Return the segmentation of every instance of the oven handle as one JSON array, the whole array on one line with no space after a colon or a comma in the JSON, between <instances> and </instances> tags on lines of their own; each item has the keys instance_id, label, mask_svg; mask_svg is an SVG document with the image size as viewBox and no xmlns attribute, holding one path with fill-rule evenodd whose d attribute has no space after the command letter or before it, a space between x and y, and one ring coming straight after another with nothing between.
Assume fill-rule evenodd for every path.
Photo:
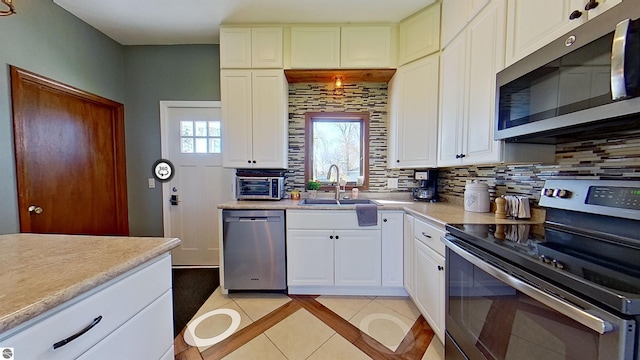
<instances>
[{"instance_id":1,"label":"oven handle","mask_svg":"<svg viewBox=\"0 0 640 360\"><path fill-rule=\"evenodd\" d=\"M480 269L502 281L508 285L521 292L578 322L587 327L600 334L604 334L613 331L614 327L608 322L584 311L566 302L549 295L529 285L485 262L461 248L451 241L443 237L442 239L451 250Z\"/></svg>"}]
</instances>

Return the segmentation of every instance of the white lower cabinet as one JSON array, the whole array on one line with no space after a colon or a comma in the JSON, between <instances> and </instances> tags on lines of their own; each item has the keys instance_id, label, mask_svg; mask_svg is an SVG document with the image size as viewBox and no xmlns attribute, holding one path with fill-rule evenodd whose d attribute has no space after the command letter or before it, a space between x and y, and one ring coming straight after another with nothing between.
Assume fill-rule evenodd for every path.
<instances>
[{"instance_id":1,"label":"white lower cabinet","mask_svg":"<svg viewBox=\"0 0 640 360\"><path fill-rule=\"evenodd\" d=\"M418 309L437 335L441 342L444 342L445 302L445 247L440 238L446 233L441 228L409 215L405 215L405 243L404 256L405 266L405 288Z\"/></svg>"},{"instance_id":2,"label":"white lower cabinet","mask_svg":"<svg viewBox=\"0 0 640 360\"><path fill-rule=\"evenodd\" d=\"M445 308L444 304L445 296L445 273L444 268L446 259L424 244L416 238L415 243L416 288L414 297L416 305L441 341L444 342L444 316Z\"/></svg>"},{"instance_id":3,"label":"white lower cabinet","mask_svg":"<svg viewBox=\"0 0 640 360\"><path fill-rule=\"evenodd\" d=\"M287 282L289 294L389 295L406 295L402 286L402 212L378 211L378 226L359 227L354 210L286 210L287 234Z\"/></svg>"},{"instance_id":4,"label":"white lower cabinet","mask_svg":"<svg viewBox=\"0 0 640 360\"><path fill-rule=\"evenodd\" d=\"M158 259L150 261L100 286L0 335L0 347L10 347L14 348L17 359L113 359L116 353L118 358L127 359L161 359L173 345L173 329L171 283L171 257L167 254ZM54 349L54 344L67 340L65 344Z\"/></svg>"}]
</instances>

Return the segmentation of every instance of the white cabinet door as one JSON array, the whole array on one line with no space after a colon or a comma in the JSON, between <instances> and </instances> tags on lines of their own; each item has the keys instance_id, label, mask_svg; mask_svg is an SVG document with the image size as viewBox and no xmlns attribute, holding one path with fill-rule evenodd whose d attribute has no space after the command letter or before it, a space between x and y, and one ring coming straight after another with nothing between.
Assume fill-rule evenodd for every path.
<instances>
[{"instance_id":1,"label":"white cabinet door","mask_svg":"<svg viewBox=\"0 0 640 360\"><path fill-rule=\"evenodd\" d=\"M470 23L467 29L467 47L469 55L466 74L467 84L466 89L468 93L466 97L465 123L463 145L463 164L475 164L497 162L501 161L501 146L502 142L493 140L496 103L496 75L504 66L504 48L506 13L506 2L502 0L494 0L494 4Z\"/></svg>"},{"instance_id":2,"label":"white cabinet door","mask_svg":"<svg viewBox=\"0 0 640 360\"><path fill-rule=\"evenodd\" d=\"M320 69L324 68L335 69L340 67L340 27L334 26L327 26L323 27L291 27L291 58L290 62L291 68L308 69Z\"/></svg>"},{"instance_id":3,"label":"white cabinet door","mask_svg":"<svg viewBox=\"0 0 640 360\"><path fill-rule=\"evenodd\" d=\"M239 168L255 167L264 168L286 168L288 164L288 155L287 84L282 70L221 70L221 95L223 163L224 167Z\"/></svg>"},{"instance_id":4,"label":"white cabinet door","mask_svg":"<svg viewBox=\"0 0 640 360\"><path fill-rule=\"evenodd\" d=\"M507 66L512 64L554 40L587 20L587 15L570 21L569 15L576 10L584 12L584 4L588 0L541 0L537 1L523 0L508 0L508 15L506 45L506 62Z\"/></svg>"},{"instance_id":5,"label":"white cabinet door","mask_svg":"<svg viewBox=\"0 0 640 360\"><path fill-rule=\"evenodd\" d=\"M251 64L252 68L283 68L283 32L281 27L265 27L263 28L251 28Z\"/></svg>"},{"instance_id":6,"label":"white cabinet door","mask_svg":"<svg viewBox=\"0 0 640 360\"><path fill-rule=\"evenodd\" d=\"M502 142L493 140L493 134L495 110L495 80L497 72L504 67L504 27L506 11L506 4L504 0L494 0L490 6L484 9L442 53L442 75L440 80L441 108L440 116L438 165L443 166L479 164L502 161Z\"/></svg>"},{"instance_id":7,"label":"white cabinet door","mask_svg":"<svg viewBox=\"0 0 640 360\"><path fill-rule=\"evenodd\" d=\"M335 260L335 285L340 286L381 286L381 238L380 231L376 230L337 230L334 232Z\"/></svg>"},{"instance_id":8,"label":"white cabinet door","mask_svg":"<svg viewBox=\"0 0 640 360\"><path fill-rule=\"evenodd\" d=\"M248 28L232 27L224 27L220 29L220 67L223 69L277 68L283 68L283 33L281 27Z\"/></svg>"},{"instance_id":9,"label":"white cabinet door","mask_svg":"<svg viewBox=\"0 0 640 360\"><path fill-rule=\"evenodd\" d=\"M442 4L441 35L441 47L444 48L450 43L453 38L461 32L464 28L489 2L489 0L443 0Z\"/></svg>"},{"instance_id":10,"label":"white cabinet door","mask_svg":"<svg viewBox=\"0 0 640 360\"><path fill-rule=\"evenodd\" d=\"M260 168L287 168L288 162L288 97L287 93L288 89L283 70L252 70L252 118L252 166Z\"/></svg>"},{"instance_id":11,"label":"white cabinet door","mask_svg":"<svg viewBox=\"0 0 640 360\"><path fill-rule=\"evenodd\" d=\"M392 52L392 30L390 26L359 26L355 27L341 27L341 39L340 64L341 68L387 68L394 67Z\"/></svg>"},{"instance_id":12,"label":"white cabinet door","mask_svg":"<svg viewBox=\"0 0 640 360\"><path fill-rule=\"evenodd\" d=\"M444 341L445 287L445 283L444 258L418 240L415 240L416 256L416 279L415 300L417 306L427 321L441 341Z\"/></svg>"},{"instance_id":13,"label":"white cabinet door","mask_svg":"<svg viewBox=\"0 0 640 360\"><path fill-rule=\"evenodd\" d=\"M435 54L421 59L399 68L393 82L392 90L397 93L391 95L391 99L398 103L392 105L392 112L390 116L390 127L396 128L391 133L397 137L390 142L395 145L388 155L396 157L389 161L389 166L393 168L432 167L436 165L437 161L438 101L438 86L439 56Z\"/></svg>"},{"instance_id":14,"label":"white cabinet door","mask_svg":"<svg viewBox=\"0 0 640 360\"><path fill-rule=\"evenodd\" d=\"M406 214L404 216L404 238L403 236L404 249L403 253L404 257L404 288L413 299L415 295L415 279L414 275L415 271L415 255L414 232L414 217Z\"/></svg>"},{"instance_id":15,"label":"white cabinet door","mask_svg":"<svg viewBox=\"0 0 640 360\"><path fill-rule=\"evenodd\" d=\"M462 130L464 118L466 50L467 40L463 33L455 39L451 43L441 54L440 103L439 133L438 142L439 147L438 156L438 166L460 165L460 156L462 148Z\"/></svg>"},{"instance_id":16,"label":"white cabinet door","mask_svg":"<svg viewBox=\"0 0 640 360\"><path fill-rule=\"evenodd\" d=\"M380 215L382 220L381 229L382 255L381 253L382 279L382 286L388 286L403 287L403 233L404 219L402 211L381 211Z\"/></svg>"},{"instance_id":17,"label":"white cabinet door","mask_svg":"<svg viewBox=\"0 0 640 360\"><path fill-rule=\"evenodd\" d=\"M252 56L251 28L223 28L220 29L220 68L251 68Z\"/></svg>"},{"instance_id":18,"label":"white cabinet door","mask_svg":"<svg viewBox=\"0 0 640 360\"><path fill-rule=\"evenodd\" d=\"M304 286L308 285L317 286L330 286L334 285L334 239L331 238L334 234L333 230L287 230L287 282L288 286Z\"/></svg>"},{"instance_id":19,"label":"white cabinet door","mask_svg":"<svg viewBox=\"0 0 640 360\"><path fill-rule=\"evenodd\" d=\"M399 27L399 52L398 59L399 65L407 64L412 61L433 53L439 50L440 46L440 4L438 3L402 21Z\"/></svg>"},{"instance_id":20,"label":"white cabinet door","mask_svg":"<svg viewBox=\"0 0 640 360\"><path fill-rule=\"evenodd\" d=\"M221 83L222 145L223 165L226 167L250 167L252 158L252 103L251 70L221 70Z\"/></svg>"}]
</instances>

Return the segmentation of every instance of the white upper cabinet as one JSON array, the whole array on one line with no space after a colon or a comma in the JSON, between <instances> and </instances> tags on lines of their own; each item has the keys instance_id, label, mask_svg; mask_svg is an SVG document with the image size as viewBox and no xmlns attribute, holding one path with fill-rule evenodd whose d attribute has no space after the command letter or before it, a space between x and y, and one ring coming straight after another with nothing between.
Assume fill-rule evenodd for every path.
<instances>
[{"instance_id":1,"label":"white upper cabinet","mask_svg":"<svg viewBox=\"0 0 640 360\"><path fill-rule=\"evenodd\" d=\"M541 0L537 1L525 0L508 0L508 15L506 45L506 65L508 66L514 63L558 38L578 26L608 10L623 0L599 0L597 7L587 11L585 7L589 0Z\"/></svg>"},{"instance_id":2,"label":"white upper cabinet","mask_svg":"<svg viewBox=\"0 0 640 360\"><path fill-rule=\"evenodd\" d=\"M388 155L388 168L394 168L435 167L437 162L438 101L438 86L439 58L438 53L401 66L397 71L390 84Z\"/></svg>"},{"instance_id":3,"label":"white upper cabinet","mask_svg":"<svg viewBox=\"0 0 640 360\"><path fill-rule=\"evenodd\" d=\"M456 35L460 33L464 28L489 2L489 0L443 0L442 5L442 13L441 44L442 48L446 47Z\"/></svg>"},{"instance_id":4,"label":"white upper cabinet","mask_svg":"<svg viewBox=\"0 0 640 360\"><path fill-rule=\"evenodd\" d=\"M281 27L246 28L224 27L220 29L220 68L235 68L239 69L258 68L283 68L283 33Z\"/></svg>"},{"instance_id":5,"label":"white upper cabinet","mask_svg":"<svg viewBox=\"0 0 640 360\"><path fill-rule=\"evenodd\" d=\"M290 62L291 68L296 69L324 69L322 68L334 69L340 67L340 26L309 27L291 27L291 49L290 53L291 57Z\"/></svg>"},{"instance_id":6,"label":"white upper cabinet","mask_svg":"<svg viewBox=\"0 0 640 360\"><path fill-rule=\"evenodd\" d=\"M498 162L502 161L502 142L493 140L495 105L496 75L504 66L504 41L506 5L505 0L493 0L491 5L483 10L442 52L440 90L441 99L438 166L453 166L463 164L476 164Z\"/></svg>"},{"instance_id":7,"label":"white upper cabinet","mask_svg":"<svg viewBox=\"0 0 640 360\"><path fill-rule=\"evenodd\" d=\"M285 169L288 164L288 126L287 113L288 107L287 84L282 70L221 70L221 77L223 166L234 168L248 168L252 167Z\"/></svg>"},{"instance_id":8,"label":"white upper cabinet","mask_svg":"<svg viewBox=\"0 0 640 360\"><path fill-rule=\"evenodd\" d=\"M387 68L394 67L395 63L395 56L396 52L392 40L392 28L389 26L359 26L355 27L341 27L341 41L340 62L341 68Z\"/></svg>"},{"instance_id":9,"label":"white upper cabinet","mask_svg":"<svg viewBox=\"0 0 640 360\"><path fill-rule=\"evenodd\" d=\"M402 65L440 50L440 4L434 4L434 5L402 21L399 27L398 64Z\"/></svg>"}]
</instances>

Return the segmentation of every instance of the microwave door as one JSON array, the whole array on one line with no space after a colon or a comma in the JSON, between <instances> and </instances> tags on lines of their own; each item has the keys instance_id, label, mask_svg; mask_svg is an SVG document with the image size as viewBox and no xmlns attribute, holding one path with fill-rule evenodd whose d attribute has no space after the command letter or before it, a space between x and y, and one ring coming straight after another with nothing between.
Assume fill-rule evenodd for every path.
<instances>
[{"instance_id":1,"label":"microwave door","mask_svg":"<svg viewBox=\"0 0 640 360\"><path fill-rule=\"evenodd\" d=\"M638 21L633 22L629 18L617 24L612 45L611 64L611 91L613 100L622 100L637 95L640 84L640 31L637 30L638 26Z\"/></svg>"}]
</instances>

